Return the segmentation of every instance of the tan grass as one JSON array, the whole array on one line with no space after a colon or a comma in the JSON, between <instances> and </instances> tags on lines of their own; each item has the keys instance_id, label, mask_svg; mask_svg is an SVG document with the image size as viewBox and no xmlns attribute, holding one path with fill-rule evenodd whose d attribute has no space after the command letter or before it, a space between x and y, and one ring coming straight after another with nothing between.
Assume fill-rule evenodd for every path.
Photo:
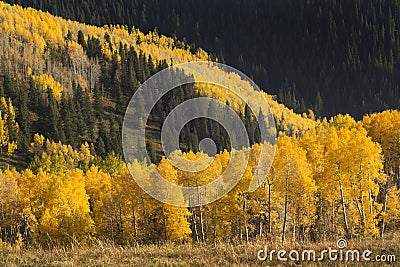
<instances>
[{"instance_id":1,"label":"tan grass","mask_svg":"<svg viewBox=\"0 0 400 267\"><path fill-rule=\"evenodd\" d=\"M190 266L305 266L388 266L384 263L347 263L334 262L310 263L304 262L297 265L293 262L280 263L276 261L272 262L260 262L257 258L257 252L266 245L272 249L284 249L288 251L292 249L310 249L321 250L330 247L335 248L336 242L325 242L309 244L305 243L287 244L283 246L260 241L248 244L242 243L231 244L222 242L215 245L189 244L135 245L123 247L104 242L98 242L94 244L85 246L73 245L69 247L60 247L49 249L38 248L4 249L0 252L0 266L74 266L157 266L161 267ZM356 239L349 241L349 249L370 249L376 254L395 254L400 263L400 244L398 238L390 240ZM391 266L400 266L398 263L392 263Z\"/></svg>"}]
</instances>

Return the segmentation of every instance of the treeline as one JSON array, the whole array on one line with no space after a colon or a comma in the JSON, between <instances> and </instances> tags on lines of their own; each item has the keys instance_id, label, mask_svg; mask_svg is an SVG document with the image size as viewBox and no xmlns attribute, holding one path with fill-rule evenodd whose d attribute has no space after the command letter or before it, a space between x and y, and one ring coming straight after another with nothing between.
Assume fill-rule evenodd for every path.
<instances>
[{"instance_id":1,"label":"treeline","mask_svg":"<svg viewBox=\"0 0 400 267\"><path fill-rule=\"evenodd\" d=\"M178 39L187 40L193 52L199 46L213 53L213 57L236 67L253 77L262 88L278 96L280 101L299 112L303 112L308 108L312 108L318 116L329 116L342 112L361 118L364 114L390 108L397 108L399 100L399 87L400 35L398 30L400 23L400 6L397 0L375 1L245 1L241 0L229 1L177 1L139 0L95 1L91 0L77 1L8 0L6 2L39 8L60 16L96 25L113 24L121 24L138 27L145 32L157 28L159 32L169 35L176 34L175 44L185 46Z\"/></svg>"},{"instance_id":2,"label":"treeline","mask_svg":"<svg viewBox=\"0 0 400 267\"><path fill-rule=\"evenodd\" d=\"M84 243L90 240L107 240L123 245L158 243L168 241L214 243L220 241L252 241L256 239L289 242L308 241L360 237L385 238L398 229L400 204L398 144L392 145L399 137L387 132L386 123L393 122L393 127L399 127L400 112L386 111L366 117L358 123L348 115L339 115L328 121L324 120L300 138L281 135L277 141L277 150L271 169L260 188L253 192L248 191L262 148L272 152L273 147L268 144L254 146L239 152L239 159L249 156L249 162L239 160L246 170L236 187L220 199L205 206L189 208L171 206L157 201L142 190L131 177L150 180L151 169L155 168L168 181L184 186L196 186L210 183L227 170L227 164L231 160L230 153L226 151L219 153L208 168L199 172L187 172L177 169L164 157L157 166L135 161L127 167L120 157L112 153L103 159L93 154L93 148L85 142L77 150L68 145L53 142L37 134L29 149L35 156L28 168L21 172L6 170L0 172L0 235L3 246L16 245L39 245L51 247L61 244ZM182 155L177 153L174 160L190 159L196 161L202 154L190 152ZM177 190L169 198L184 198Z\"/></svg>"}]
</instances>

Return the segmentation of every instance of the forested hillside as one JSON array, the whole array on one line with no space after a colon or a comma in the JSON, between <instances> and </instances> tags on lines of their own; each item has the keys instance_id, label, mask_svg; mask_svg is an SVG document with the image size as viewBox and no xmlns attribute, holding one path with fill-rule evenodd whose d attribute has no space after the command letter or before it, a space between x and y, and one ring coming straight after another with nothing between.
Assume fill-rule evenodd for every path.
<instances>
[{"instance_id":1,"label":"forested hillside","mask_svg":"<svg viewBox=\"0 0 400 267\"><path fill-rule=\"evenodd\" d=\"M398 108L400 97L399 93L400 31L400 3L396 0L374 1L335 1L297 1L293 0L277 1L248 1L244 0L202 1L184 1L134 0L98 1L90 0L78 1L8 0L7 2L31 6L65 17L96 25L110 24L135 25L143 31L148 31L157 28L159 32L169 35L176 34L177 38L188 42L192 51L196 51L197 47L202 47L220 59L254 77L255 81L269 93L277 95L280 101L299 112L303 112L308 108L312 108L317 114L330 116L339 113L349 113L359 118L366 113L379 111L389 108Z\"/></svg>"},{"instance_id":2,"label":"forested hillside","mask_svg":"<svg viewBox=\"0 0 400 267\"><path fill-rule=\"evenodd\" d=\"M195 60L206 60L210 57L201 48L194 54L190 52L190 48L182 42L152 32L146 35L136 29L130 31L124 26L108 26L101 28L64 20L49 14L19 7L12 7L2 3L0 13L1 41L0 70L3 80L0 84L0 94L18 111L14 116L19 125L19 130L12 125L8 125L9 139L10 143L18 141L21 152L27 152L34 133L39 133L50 139L77 146L84 142L91 144L98 155L104 156L112 151L121 155L121 123L128 101L140 84L153 74L173 63ZM150 120L150 134L156 136L163 120L172 108L183 100L181 96L194 97L198 93L214 96L224 102L229 100L234 102L224 90L215 90L209 87L189 86L175 91L173 95L166 96L156 107ZM269 102L281 130L296 134L312 127L314 121L296 114L274 101L271 96L263 94ZM183 130L184 147L196 149L199 137L189 133L190 127ZM219 140L219 151L228 148L224 137L219 137L220 128L209 126L215 128L213 136ZM152 149L155 153L159 153L159 140L153 138ZM237 112L244 118L244 106L237 107ZM252 127L248 130L254 132L256 128ZM4 141L2 146L7 146L8 142Z\"/></svg>"},{"instance_id":3,"label":"forested hillside","mask_svg":"<svg viewBox=\"0 0 400 267\"><path fill-rule=\"evenodd\" d=\"M276 242L304 242L344 238L392 238L400 228L400 173L399 144L400 112L393 110L367 115L357 121L349 115L337 115L329 119L316 120L312 111L299 115L276 101L274 97L264 92L251 91L249 95L255 103L264 97L270 105L278 130L276 154L270 171L258 189L251 193L249 185L258 171L257 165L262 149L271 145L258 143L255 118L246 105L236 100L229 91L212 85L194 84L177 88L157 104L148 122L148 150L154 164L137 160L127 165L121 158L121 123L127 102L140 85L153 74L175 63L212 59L203 49L196 49L176 39L161 35L156 31L145 34L137 29L124 26L97 27L63 19L44 12L0 3L0 139L0 160L17 155L24 159L26 165L17 169L11 164L1 167L0 176L0 248L5 251L25 247L64 247L103 241L123 246L169 242L215 244L219 242L249 242L257 240ZM220 126L209 123L206 128L220 147L209 168L198 172L186 172L175 167L161 153L159 137L162 122L173 107L184 100L200 96L214 98L230 105L244 122L252 145L236 152L243 159L244 175L235 188L215 202L199 207L178 207L159 202L143 191L134 178L149 177L154 167L166 180L177 185L190 186L207 184L215 180L226 170L233 153ZM196 150L204 132L195 133L194 128L206 124L200 120L182 131L182 146L187 153L178 153L177 160L210 160ZM243 86L243 81L237 76L215 69L212 74L228 81L233 86ZM187 75L183 69L173 75ZM178 192L170 198L183 197Z\"/></svg>"}]
</instances>

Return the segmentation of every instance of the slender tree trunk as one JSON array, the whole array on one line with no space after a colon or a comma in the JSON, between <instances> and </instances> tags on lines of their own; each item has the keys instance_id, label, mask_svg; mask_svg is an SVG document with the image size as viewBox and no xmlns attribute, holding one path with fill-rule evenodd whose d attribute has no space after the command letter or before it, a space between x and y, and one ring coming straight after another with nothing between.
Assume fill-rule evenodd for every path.
<instances>
[{"instance_id":1,"label":"slender tree trunk","mask_svg":"<svg viewBox=\"0 0 400 267\"><path fill-rule=\"evenodd\" d=\"M249 243L249 231L247 223L245 224L246 236L246 243Z\"/></svg>"},{"instance_id":2,"label":"slender tree trunk","mask_svg":"<svg viewBox=\"0 0 400 267\"><path fill-rule=\"evenodd\" d=\"M197 218L196 214L197 214L195 210L193 210L193 214L192 218L193 226L194 229L193 234L195 235L194 240L195 238L196 242L199 242L199 236L197 226Z\"/></svg>"},{"instance_id":3,"label":"slender tree trunk","mask_svg":"<svg viewBox=\"0 0 400 267\"><path fill-rule=\"evenodd\" d=\"M335 230L335 205L333 201L332 204L332 227L331 232L334 232Z\"/></svg>"},{"instance_id":4,"label":"slender tree trunk","mask_svg":"<svg viewBox=\"0 0 400 267\"><path fill-rule=\"evenodd\" d=\"M268 183L268 223L267 221L268 225L268 233L271 233L272 229L271 228L271 185L272 184Z\"/></svg>"},{"instance_id":5,"label":"slender tree trunk","mask_svg":"<svg viewBox=\"0 0 400 267\"><path fill-rule=\"evenodd\" d=\"M119 230L118 228L119 232L119 242L122 242L123 230L123 224L122 213L122 209L120 205L119 210Z\"/></svg>"},{"instance_id":6,"label":"slender tree trunk","mask_svg":"<svg viewBox=\"0 0 400 267\"><path fill-rule=\"evenodd\" d=\"M249 231L247 222L247 218L246 213L247 205L245 196L244 195L243 210L243 220L245 229L246 237L246 243L250 242L249 241Z\"/></svg>"},{"instance_id":7,"label":"slender tree trunk","mask_svg":"<svg viewBox=\"0 0 400 267\"><path fill-rule=\"evenodd\" d=\"M141 199L143 210L143 229L144 227L143 231L146 233L147 233L148 238L150 238L150 234L148 230L147 231L148 225L148 221L145 205L143 196L141 194Z\"/></svg>"},{"instance_id":8,"label":"slender tree trunk","mask_svg":"<svg viewBox=\"0 0 400 267\"><path fill-rule=\"evenodd\" d=\"M216 229L217 225L216 219L215 216L216 216L215 207L213 210L213 233L214 245L216 245L217 235Z\"/></svg>"},{"instance_id":9,"label":"slender tree trunk","mask_svg":"<svg viewBox=\"0 0 400 267\"><path fill-rule=\"evenodd\" d=\"M293 219L293 229L292 236L294 241L296 241L296 221L297 220Z\"/></svg>"},{"instance_id":10,"label":"slender tree trunk","mask_svg":"<svg viewBox=\"0 0 400 267\"><path fill-rule=\"evenodd\" d=\"M200 217L201 231L201 235L202 241L204 244L205 240L205 234L204 227L203 216L203 212L201 206L200 208Z\"/></svg>"},{"instance_id":11,"label":"slender tree trunk","mask_svg":"<svg viewBox=\"0 0 400 267\"><path fill-rule=\"evenodd\" d=\"M288 174L286 177L285 200L284 201L284 215L282 231L282 244L284 243L286 238L285 235L286 231L287 215L288 197Z\"/></svg>"},{"instance_id":12,"label":"slender tree trunk","mask_svg":"<svg viewBox=\"0 0 400 267\"><path fill-rule=\"evenodd\" d=\"M386 224L386 222L384 218L382 220L381 234L381 238L384 239L384 235ZM385 199L383 208L383 212L386 213L387 207L387 198L388 200L387 192L385 192Z\"/></svg>"},{"instance_id":13,"label":"slender tree trunk","mask_svg":"<svg viewBox=\"0 0 400 267\"><path fill-rule=\"evenodd\" d=\"M132 207L132 218L133 222L132 220L133 227L135 238L137 238L138 234L137 227L137 223L135 211L134 207Z\"/></svg>"},{"instance_id":14,"label":"slender tree trunk","mask_svg":"<svg viewBox=\"0 0 400 267\"><path fill-rule=\"evenodd\" d=\"M201 235L201 240L204 244L205 238L205 233L203 217L203 213L202 206L199 207L200 215L200 219ZM198 199L199 203L202 203L202 196L201 192L198 191ZM196 187L197 185L197 180L196 182Z\"/></svg>"},{"instance_id":15,"label":"slender tree trunk","mask_svg":"<svg viewBox=\"0 0 400 267\"><path fill-rule=\"evenodd\" d=\"M344 227L345 225L346 236L349 237L349 228L347 218L347 213L345 203L345 199L343 190L342 183L341 179L339 179L340 190L341 198L341 202L343 213Z\"/></svg>"}]
</instances>

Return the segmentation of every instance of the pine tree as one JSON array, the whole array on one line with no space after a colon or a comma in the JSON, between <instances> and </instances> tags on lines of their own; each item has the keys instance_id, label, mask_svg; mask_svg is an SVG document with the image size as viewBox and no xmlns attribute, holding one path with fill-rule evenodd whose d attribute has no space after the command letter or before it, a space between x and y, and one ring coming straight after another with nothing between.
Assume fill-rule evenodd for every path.
<instances>
[{"instance_id":1,"label":"pine tree","mask_svg":"<svg viewBox=\"0 0 400 267\"><path fill-rule=\"evenodd\" d=\"M63 94L60 105L61 115L61 116L63 123L63 129L65 133L66 143L71 144L75 148L78 144L78 132L77 125L76 120L77 122L77 116L74 102L71 97L67 96L68 95Z\"/></svg>"},{"instance_id":2,"label":"pine tree","mask_svg":"<svg viewBox=\"0 0 400 267\"><path fill-rule=\"evenodd\" d=\"M65 142L65 134L64 134L62 122L57 101L54 96L52 91L49 87L47 94L48 98L48 102L47 111L48 116L46 116L46 128L48 136L55 140L63 142Z\"/></svg>"},{"instance_id":3,"label":"pine tree","mask_svg":"<svg viewBox=\"0 0 400 267\"><path fill-rule=\"evenodd\" d=\"M116 90L116 105L115 110L117 114L122 115L124 114L127 107L126 99L125 99L124 95L120 86L118 86Z\"/></svg>"},{"instance_id":4,"label":"pine tree","mask_svg":"<svg viewBox=\"0 0 400 267\"><path fill-rule=\"evenodd\" d=\"M84 36L82 31L80 29L78 32L77 40L79 45L81 45L84 49L85 51L87 48L87 44Z\"/></svg>"},{"instance_id":5,"label":"pine tree","mask_svg":"<svg viewBox=\"0 0 400 267\"><path fill-rule=\"evenodd\" d=\"M96 85L93 92L93 107L96 113L98 119L101 120L103 116L104 112L104 105L103 94L101 89L99 85Z\"/></svg>"},{"instance_id":6,"label":"pine tree","mask_svg":"<svg viewBox=\"0 0 400 267\"><path fill-rule=\"evenodd\" d=\"M23 151L28 151L28 150L32 136L32 118L28 107L28 103L27 94L24 92L20 92L19 95L19 103L17 120L19 124L20 128L19 139L19 146L22 152Z\"/></svg>"},{"instance_id":7,"label":"pine tree","mask_svg":"<svg viewBox=\"0 0 400 267\"><path fill-rule=\"evenodd\" d=\"M15 94L14 88L12 88L11 80L9 75L5 75L4 78L3 86L4 90L4 95L10 98L14 99L16 95Z\"/></svg>"},{"instance_id":8,"label":"pine tree","mask_svg":"<svg viewBox=\"0 0 400 267\"><path fill-rule=\"evenodd\" d=\"M318 90L316 97L314 111L317 116L321 116L321 115L323 112L323 101L319 91Z\"/></svg>"}]
</instances>

